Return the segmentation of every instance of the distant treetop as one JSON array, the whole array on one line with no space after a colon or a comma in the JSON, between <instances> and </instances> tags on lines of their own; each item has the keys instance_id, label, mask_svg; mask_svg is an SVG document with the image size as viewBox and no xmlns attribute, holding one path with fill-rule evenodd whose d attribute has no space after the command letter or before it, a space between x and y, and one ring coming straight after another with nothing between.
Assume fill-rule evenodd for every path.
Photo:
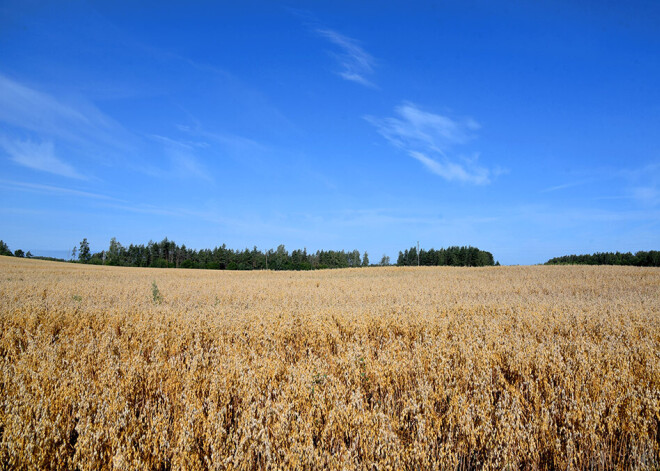
<instances>
[{"instance_id":1,"label":"distant treetop","mask_svg":"<svg viewBox=\"0 0 660 471\"><path fill-rule=\"evenodd\" d=\"M547 261L545 265L568 264L599 265L616 265L641 266L660 267L660 251L639 251L634 254L630 252L623 253L619 252L598 252L593 254L571 255L567 255L553 258Z\"/></svg>"},{"instance_id":2,"label":"distant treetop","mask_svg":"<svg viewBox=\"0 0 660 471\"><path fill-rule=\"evenodd\" d=\"M438 250L432 249L428 250L422 249L417 254L417 248L413 247L402 252L400 252L397 261L397 266L468 266L472 267L485 266L495 266L493 255L489 252L470 246L453 246L446 249L442 248Z\"/></svg>"}]
</instances>

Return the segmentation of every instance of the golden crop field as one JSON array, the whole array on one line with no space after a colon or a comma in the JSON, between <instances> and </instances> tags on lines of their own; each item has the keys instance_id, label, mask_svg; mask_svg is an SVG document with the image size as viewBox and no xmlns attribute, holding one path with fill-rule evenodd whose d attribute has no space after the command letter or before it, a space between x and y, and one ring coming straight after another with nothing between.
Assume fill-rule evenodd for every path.
<instances>
[{"instance_id":1,"label":"golden crop field","mask_svg":"<svg viewBox=\"0 0 660 471\"><path fill-rule=\"evenodd\" d=\"M660 464L660 270L654 268L557 266L465 268L369 268L307 272L233 272L100 267L0 257L0 462L5 469L474 469L657 469Z\"/></svg>"}]
</instances>

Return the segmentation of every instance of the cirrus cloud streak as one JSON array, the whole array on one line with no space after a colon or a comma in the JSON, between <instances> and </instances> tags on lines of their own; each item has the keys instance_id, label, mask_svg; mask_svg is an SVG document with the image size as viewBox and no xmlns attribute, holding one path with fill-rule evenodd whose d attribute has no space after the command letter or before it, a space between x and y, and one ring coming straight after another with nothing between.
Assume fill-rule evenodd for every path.
<instances>
[{"instance_id":1,"label":"cirrus cloud streak","mask_svg":"<svg viewBox=\"0 0 660 471\"><path fill-rule=\"evenodd\" d=\"M459 120L446 116L429 112L410 102L404 102L395 108L395 116L382 118L370 116L365 117L386 140L422 164L426 169L448 181L456 181L480 185L487 184L502 171L489 169L478 164L478 153L473 153L471 157L449 155L456 146L464 145L473 139L480 126L476 121L470 118Z\"/></svg>"}]
</instances>

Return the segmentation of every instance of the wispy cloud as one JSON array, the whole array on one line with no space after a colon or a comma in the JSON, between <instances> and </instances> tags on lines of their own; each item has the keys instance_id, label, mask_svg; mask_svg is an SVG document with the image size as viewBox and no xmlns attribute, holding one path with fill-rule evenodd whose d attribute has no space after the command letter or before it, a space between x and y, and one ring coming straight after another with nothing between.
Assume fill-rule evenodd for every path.
<instances>
[{"instance_id":1,"label":"wispy cloud","mask_svg":"<svg viewBox=\"0 0 660 471\"><path fill-rule=\"evenodd\" d=\"M195 127L184 125L176 125L177 129L190 135L211 141L221 145L229 149L244 152L264 152L268 150L266 146L252 139L246 137L228 133L211 132L202 128L198 123ZM204 145L208 146L208 143L195 142L196 146Z\"/></svg>"},{"instance_id":2,"label":"wispy cloud","mask_svg":"<svg viewBox=\"0 0 660 471\"><path fill-rule=\"evenodd\" d=\"M620 178L624 182L621 188L621 193L617 195L607 196L603 196L597 199L609 199L630 200L645 207L652 207L660 205L660 163L656 162L634 168L627 168L619 169L612 174L609 178ZM619 185L608 185L607 188L617 187Z\"/></svg>"},{"instance_id":3,"label":"wispy cloud","mask_svg":"<svg viewBox=\"0 0 660 471\"><path fill-rule=\"evenodd\" d=\"M399 225L415 225L438 228L443 227L454 227L458 224L465 225L490 224L500 220L499 216L464 215L460 216L451 215L443 216L434 211L423 209L399 208L383 208L355 209L351 208L332 211L326 215L313 215L316 223L323 226L332 227L341 225L350 226L376 226Z\"/></svg>"},{"instance_id":4,"label":"wispy cloud","mask_svg":"<svg viewBox=\"0 0 660 471\"><path fill-rule=\"evenodd\" d=\"M202 141L196 141L175 139L155 134L150 134L149 137L165 144L188 149L200 148L204 149L209 147L209 143ZM186 128L182 126L177 126L180 130L184 130Z\"/></svg>"},{"instance_id":5,"label":"wispy cloud","mask_svg":"<svg viewBox=\"0 0 660 471\"><path fill-rule=\"evenodd\" d=\"M649 178L654 180L660 182L660 162L655 162L635 168L628 168L620 169L617 173L621 176L631 180L637 180L645 178Z\"/></svg>"},{"instance_id":6,"label":"wispy cloud","mask_svg":"<svg viewBox=\"0 0 660 471\"><path fill-rule=\"evenodd\" d=\"M0 146L9 156L11 160L18 164L31 169L71 178L82 179L86 179L86 177L79 173L74 167L55 156L54 146L52 142L47 141L43 142L35 142L28 140L10 140L0 136Z\"/></svg>"},{"instance_id":7,"label":"wispy cloud","mask_svg":"<svg viewBox=\"0 0 660 471\"><path fill-rule=\"evenodd\" d=\"M367 77L372 74L375 63L374 58L361 47L357 41L349 37L343 35L331 29L317 28L316 33L328 40L338 48L340 52L332 54L342 68L338 73L344 79L355 82L368 87L376 87Z\"/></svg>"},{"instance_id":8,"label":"wispy cloud","mask_svg":"<svg viewBox=\"0 0 660 471\"><path fill-rule=\"evenodd\" d=\"M206 144L202 142L197 142L181 141L158 135L152 135L151 138L161 143L165 154L170 159L171 168L174 175L182 177L191 177L208 181L212 181L209 171L203 165L195 154L195 148L206 148Z\"/></svg>"},{"instance_id":9,"label":"wispy cloud","mask_svg":"<svg viewBox=\"0 0 660 471\"><path fill-rule=\"evenodd\" d=\"M638 202L646 206L657 206L660 202L660 163L656 162L644 166L634 171L630 171L626 176L632 184L632 186L629 191L634 199Z\"/></svg>"},{"instance_id":10,"label":"wispy cloud","mask_svg":"<svg viewBox=\"0 0 660 471\"><path fill-rule=\"evenodd\" d=\"M206 129L195 119L195 126L181 125L176 125L177 129L196 140L202 140L202 142L194 141L198 147L202 143L210 147L220 149L217 154L223 157L228 157L242 164L248 165L254 169L258 169L264 167L264 156L273 152L270 146L246 137L234 134L224 132L210 131Z\"/></svg>"},{"instance_id":11,"label":"wispy cloud","mask_svg":"<svg viewBox=\"0 0 660 471\"><path fill-rule=\"evenodd\" d=\"M445 158L440 161L435 160L420 152L412 150L408 152L410 156L422 163L425 167L433 173L449 181L455 180L477 184L485 184L490 182L489 177L490 173L488 169L474 165L468 170L462 165L455 162L452 162Z\"/></svg>"},{"instance_id":12,"label":"wispy cloud","mask_svg":"<svg viewBox=\"0 0 660 471\"><path fill-rule=\"evenodd\" d=\"M64 140L73 144L87 148L103 149L110 148L115 150L124 151L129 147L128 143L131 139L130 133L126 132L122 127L91 104L83 102L72 103L64 101L53 96L25 85L0 74L0 121L13 126L37 133L39 136Z\"/></svg>"},{"instance_id":13,"label":"wispy cloud","mask_svg":"<svg viewBox=\"0 0 660 471\"><path fill-rule=\"evenodd\" d=\"M632 196L639 201L649 205L653 205L657 204L660 200L660 189L656 186L640 186L632 189Z\"/></svg>"},{"instance_id":14,"label":"wispy cloud","mask_svg":"<svg viewBox=\"0 0 660 471\"><path fill-rule=\"evenodd\" d=\"M125 202L124 200L101 194L62 187L25 182L0 180L0 187L6 188L15 191L24 191L42 193L59 196L73 196L85 198L121 202Z\"/></svg>"},{"instance_id":15,"label":"wispy cloud","mask_svg":"<svg viewBox=\"0 0 660 471\"><path fill-rule=\"evenodd\" d=\"M592 180L579 180L581 181L570 182L549 187L544 189L539 192L541 193L549 193L558 191L575 187L581 186L592 182Z\"/></svg>"},{"instance_id":16,"label":"wispy cloud","mask_svg":"<svg viewBox=\"0 0 660 471\"><path fill-rule=\"evenodd\" d=\"M109 167L121 166L159 178L190 177L211 181L210 173L199 157L205 150L206 142L170 139L162 136L145 136L128 130L83 98L62 98L31 87L0 74L0 123L7 125L4 139L0 136L0 150L4 150L15 163L34 169L70 178L87 179L69 162L85 160L86 165L94 161ZM147 156L152 152L153 140L159 141L163 149L158 157L165 156L156 162ZM59 156L62 152L67 152L67 161ZM17 136L30 136L29 140L20 140Z\"/></svg>"},{"instance_id":17,"label":"wispy cloud","mask_svg":"<svg viewBox=\"0 0 660 471\"><path fill-rule=\"evenodd\" d=\"M449 181L458 181L480 185L490 183L492 177L498 175L502 170L491 170L477 164L478 154L468 157L451 157L448 153L454 146L465 144L473 138L480 125L472 119L456 120L446 116L425 111L413 103L406 102L395 108L395 117L378 118L371 116L365 116L366 120L376 127L379 133L393 145L405 151L408 155L424 165L431 172Z\"/></svg>"}]
</instances>

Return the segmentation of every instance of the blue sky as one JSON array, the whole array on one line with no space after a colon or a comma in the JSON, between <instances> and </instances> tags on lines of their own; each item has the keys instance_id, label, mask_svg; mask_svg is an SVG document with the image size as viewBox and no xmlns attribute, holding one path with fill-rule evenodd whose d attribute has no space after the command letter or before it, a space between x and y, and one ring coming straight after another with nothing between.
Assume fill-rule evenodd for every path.
<instances>
[{"instance_id":1,"label":"blue sky","mask_svg":"<svg viewBox=\"0 0 660 471\"><path fill-rule=\"evenodd\" d=\"M105 249L113 236L125 245L169 238L193 248L209 248L225 243L231 247L287 248L367 250L373 262L420 242L426 248L469 244L491 252L504 264L534 264L567 253L660 249L660 3L656 2L232 2L10 2L0 4L0 237L13 249L31 250L35 254L65 254L85 236L95 251Z\"/></svg>"}]
</instances>

